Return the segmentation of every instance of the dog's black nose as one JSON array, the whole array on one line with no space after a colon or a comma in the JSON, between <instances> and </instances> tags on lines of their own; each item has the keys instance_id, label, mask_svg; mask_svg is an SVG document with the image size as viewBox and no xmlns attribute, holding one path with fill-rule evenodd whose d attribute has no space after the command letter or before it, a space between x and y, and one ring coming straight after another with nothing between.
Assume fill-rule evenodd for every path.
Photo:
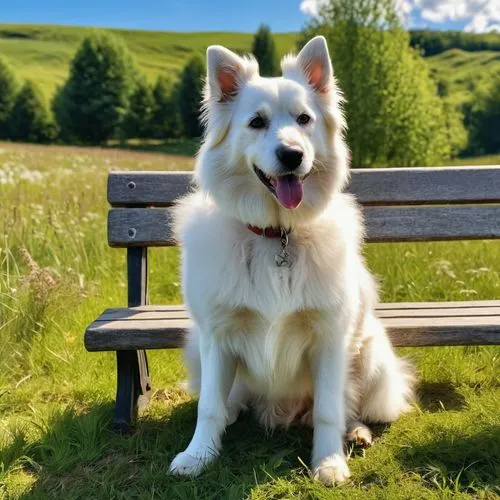
<instances>
[{"instance_id":1,"label":"dog's black nose","mask_svg":"<svg viewBox=\"0 0 500 500\"><path fill-rule=\"evenodd\" d=\"M297 149L292 148L284 146L277 147L276 154L282 165L290 172L298 168L302 161L303 156L303 152Z\"/></svg>"}]
</instances>

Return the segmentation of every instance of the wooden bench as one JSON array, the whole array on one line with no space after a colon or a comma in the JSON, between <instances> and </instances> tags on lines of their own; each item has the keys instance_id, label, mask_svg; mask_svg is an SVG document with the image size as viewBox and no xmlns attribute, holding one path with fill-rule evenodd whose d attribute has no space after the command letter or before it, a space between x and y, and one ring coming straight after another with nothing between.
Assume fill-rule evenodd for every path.
<instances>
[{"instance_id":1,"label":"wooden bench","mask_svg":"<svg viewBox=\"0 0 500 500\"><path fill-rule=\"evenodd\" d=\"M108 239L110 247L127 248L128 294L128 308L109 308L86 329L85 344L88 351L117 351L117 383L116 406L113 424L115 431L126 432L130 430L138 407L144 406L149 399L150 385L146 349L176 348L181 346L190 322L185 306L147 306L148 263L147 247L176 245L172 236L170 207L177 198L192 189L192 173L186 172L111 172L108 181L108 200L112 207L108 217ZM366 222L368 242L393 242L480 239L500 239L500 166L353 170L349 190L355 194L363 207ZM470 302L380 304L377 311L386 327L394 346L445 346L498 344L500 340L500 301L476 301Z\"/></svg>"}]
</instances>

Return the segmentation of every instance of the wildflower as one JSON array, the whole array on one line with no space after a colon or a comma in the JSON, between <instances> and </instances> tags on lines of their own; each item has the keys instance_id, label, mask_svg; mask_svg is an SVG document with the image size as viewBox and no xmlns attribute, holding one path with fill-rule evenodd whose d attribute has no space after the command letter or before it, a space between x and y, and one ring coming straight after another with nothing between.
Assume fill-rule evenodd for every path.
<instances>
[{"instance_id":1,"label":"wildflower","mask_svg":"<svg viewBox=\"0 0 500 500\"><path fill-rule=\"evenodd\" d=\"M22 247L20 250L21 257L25 264L29 268L29 273L23 280L23 282L29 285L34 292L36 301L39 303L45 302L50 291L57 283L57 282L47 269L41 268L36 262L26 248Z\"/></svg>"},{"instance_id":2,"label":"wildflower","mask_svg":"<svg viewBox=\"0 0 500 500\"><path fill-rule=\"evenodd\" d=\"M434 267L436 272L436 275L440 276L445 275L451 278L455 279L457 277L456 276L452 269L452 265L450 261L446 260L439 260L432 264L432 267Z\"/></svg>"}]
</instances>

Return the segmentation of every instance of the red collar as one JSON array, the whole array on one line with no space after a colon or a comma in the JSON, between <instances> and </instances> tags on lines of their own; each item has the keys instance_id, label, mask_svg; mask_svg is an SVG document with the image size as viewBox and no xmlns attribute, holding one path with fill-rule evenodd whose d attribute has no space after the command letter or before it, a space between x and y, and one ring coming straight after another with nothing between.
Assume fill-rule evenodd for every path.
<instances>
[{"instance_id":1,"label":"red collar","mask_svg":"<svg viewBox=\"0 0 500 500\"><path fill-rule=\"evenodd\" d=\"M281 227L271 227L271 226L264 228L257 227L247 223L248 230L249 229L254 233L260 236L264 236L268 238L278 238L282 237L283 232L288 235L290 232L290 230L286 230Z\"/></svg>"}]
</instances>

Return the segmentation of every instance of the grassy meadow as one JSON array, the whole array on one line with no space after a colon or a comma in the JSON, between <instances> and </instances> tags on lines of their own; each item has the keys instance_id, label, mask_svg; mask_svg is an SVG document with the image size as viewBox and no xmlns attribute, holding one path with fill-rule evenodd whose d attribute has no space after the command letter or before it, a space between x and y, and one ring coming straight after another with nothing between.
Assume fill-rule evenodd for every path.
<instances>
[{"instance_id":1,"label":"grassy meadow","mask_svg":"<svg viewBox=\"0 0 500 500\"><path fill-rule=\"evenodd\" d=\"M115 390L114 353L87 353L82 345L84 328L106 307L126 305L125 251L109 248L106 243L106 177L109 169L180 170L193 168L192 157L130 151L0 143L0 498L129 499L164 499L393 498L497 498L500 493L500 348L493 347L424 348L404 350L417 366L419 401L412 412L390 426L376 427L377 442L368 450L351 449L351 480L341 488L327 489L307 479L312 433L308 430L295 428L267 435L248 415L227 430L222 457L199 479L174 478L166 474L170 460L187 445L195 425L196 402L179 387L185 374L178 350L149 352L153 389L152 404L141 417L133 436L115 436L109 429ZM383 300L394 301L499 299L500 295L500 241L372 245L365 250L370 267L380 280ZM177 248L151 250L150 295L152 303L180 303Z\"/></svg>"}]
</instances>

